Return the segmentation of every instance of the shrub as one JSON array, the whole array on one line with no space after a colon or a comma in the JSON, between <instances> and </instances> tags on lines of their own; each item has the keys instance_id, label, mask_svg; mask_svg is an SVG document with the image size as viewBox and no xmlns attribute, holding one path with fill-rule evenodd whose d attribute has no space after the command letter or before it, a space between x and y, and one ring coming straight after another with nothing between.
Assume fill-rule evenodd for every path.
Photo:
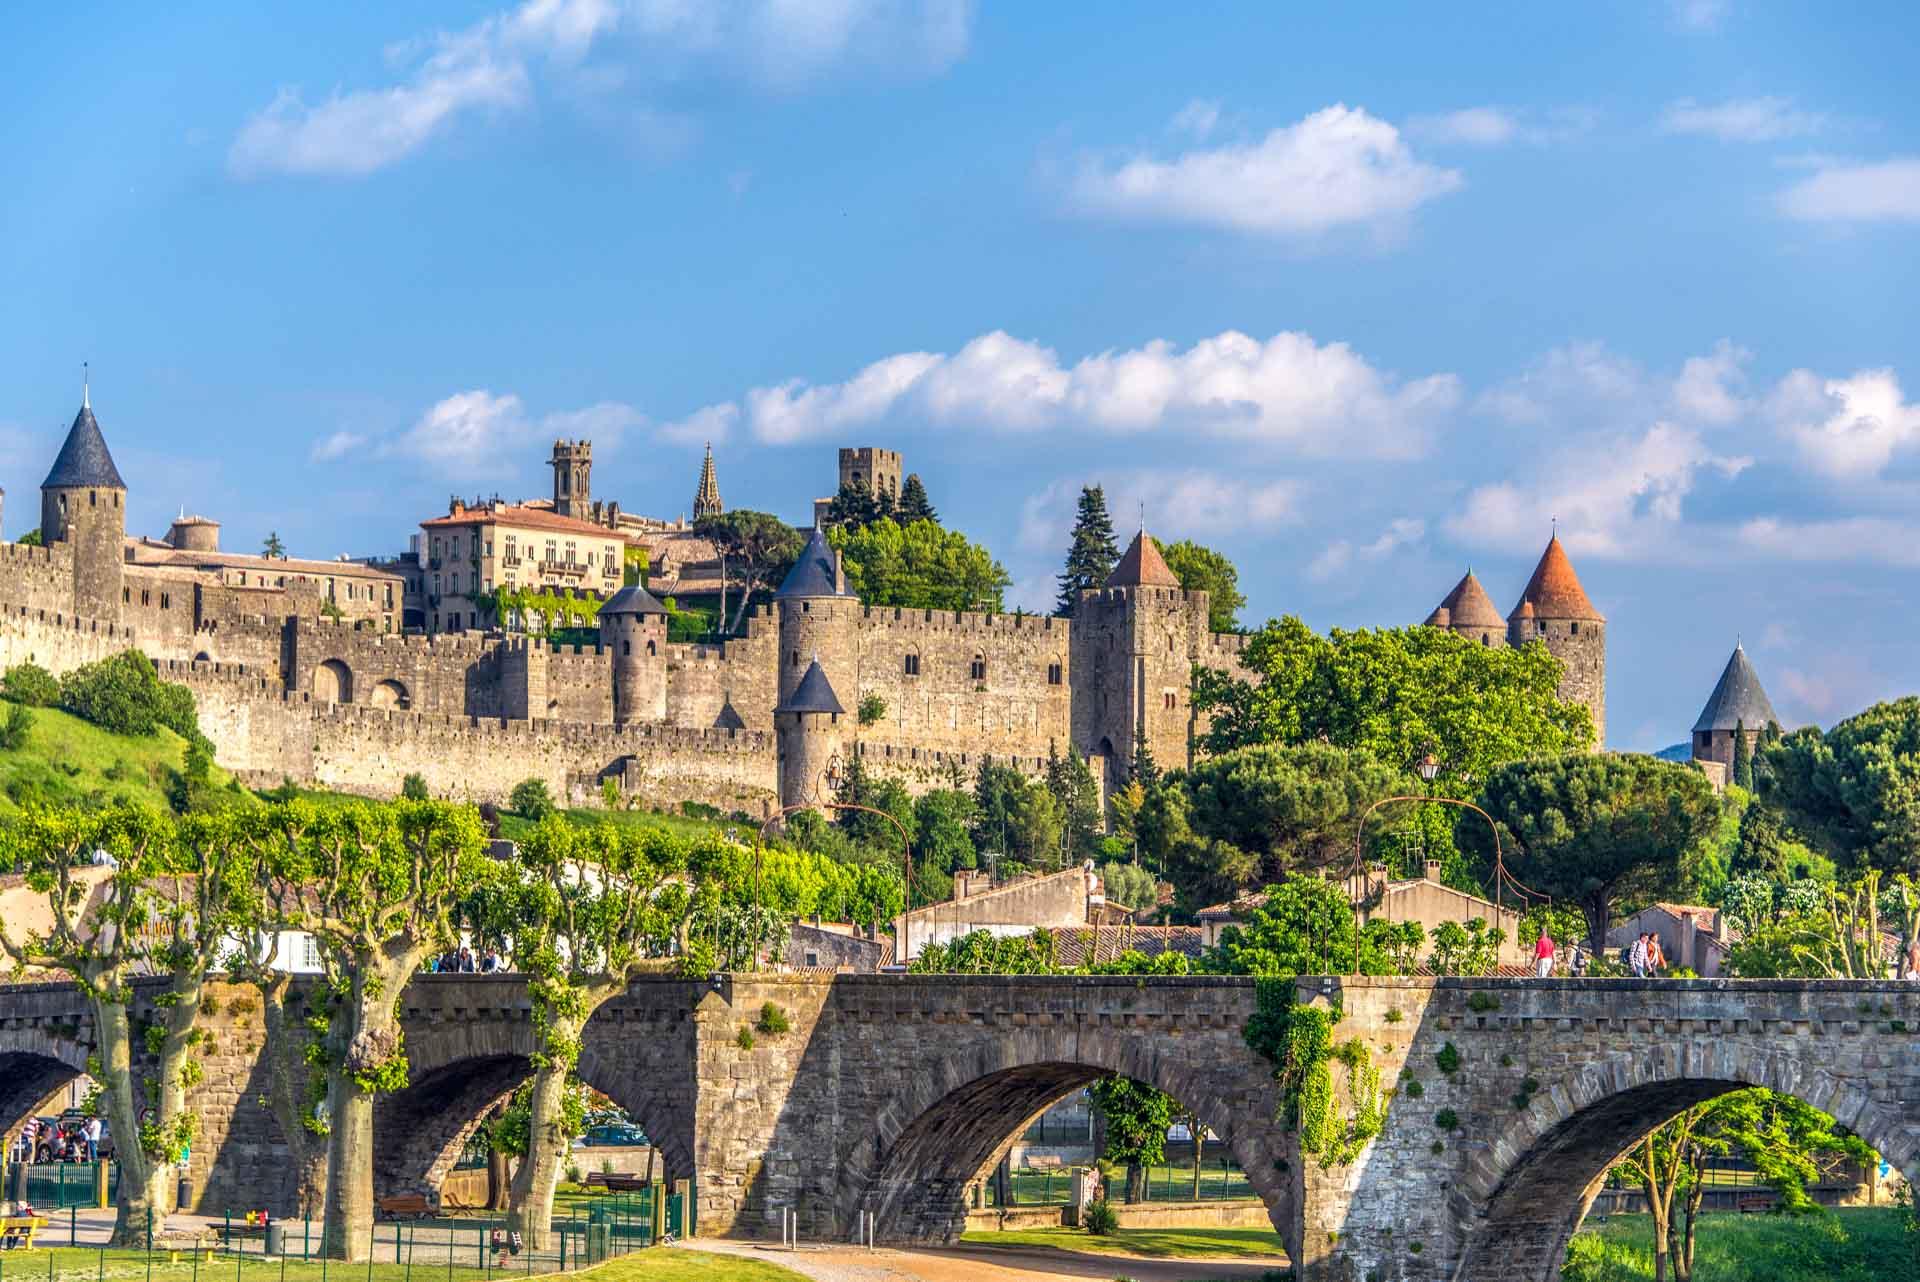
<instances>
[{"instance_id":1,"label":"shrub","mask_svg":"<svg viewBox=\"0 0 1920 1282\"><path fill-rule=\"evenodd\" d=\"M1443 1108L1434 1115L1434 1124L1444 1131L1451 1131L1457 1128L1459 1124L1458 1114L1452 1108Z\"/></svg>"},{"instance_id":2,"label":"shrub","mask_svg":"<svg viewBox=\"0 0 1920 1282\"><path fill-rule=\"evenodd\" d=\"M885 718L889 706L879 694L869 694L862 698L858 706L858 722L863 727L875 724Z\"/></svg>"},{"instance_id":3,"label":"shrub","mask_svg":"<svg viewBox=\"0 0 1920 1282\"><path fill-rule=\"evenodd\" d=\"M0 750L14 750L24 747L34 720L34 714L30 708L22 704L10 704L0 719Z\"/></svg>"},{"instance_id":4,"label":"shrub","mask_svg":"<svg viewBox=\"0 0 1920 1282\"><path fill-rule=\"evenodd\" d=\"M736 1038L736 1044L742 1051L751 1051L755 1044L755 1039L751 1029L743 1026L739 1031Z\"/></svg>"},{"instance_id":5,"label":"shrub","mask_svg":"<svg viewBox=\"0 0 1920 1282\"><path fill-rule=\"evenodd\" d=\"M1499 999L1491 994L1477 991L1470 995L1467 1004L1471 1010L1482 1013L1498 1009L1500 1005Z\"/></svg>"},{"instance_id":6,"label":"shrub","mask_svg":"<svg viewBox=\"0 0 1920 1282\"><path fill-rule=\"evenodd\" d=\"M69 672L59 682L60 707L110 732L131 735L151 735L163 726L190 740L200 739L192 693L182 686L161 682L151 662L140 651L128 650Z\"/></svg>"},{"instance_id":7,"label":"shrub","mask_svg":"<svg viewBox=\"0 0 1920 1282\"><path fill-rule=\"evenodd\" d=\"M555 812L555 805L544 780L536 777L530 777L515 785L509 795L509 809L526 819L537 821Z\"/></svg>"},{"instance_id":8,"label":"shrub","mask_svg":"<svg viewBox=\"0 0 1920 1282\"><path fill-rule=\"evenodd\" d=\"M773 1036L789 1032L791 1027L787 1014L777 1005L770 1001L764 1004L754 1027L762 1034Z\"/></svg>"},{"instance_id":9,"label":"shrub","mask_svg":"<svg viewBox=\"0 0 1920 1282\"><path fill-rule=\"evenodd\" d=\"M1460 1054L1454 1044L1448 1041L1436 1055L1436 1063L1442 1073L1450 1076L1459 1069L1461 1061Z\"/></svg>"},{"instance_id":10,"label":"shrub","mask_svg":"<svg viewBox=\"0 0 1920 1282\"><path fill-rule=\"evenodd\" d=\"M1416 1078L1408 1081L1403 1089L1408 1098L1419 1099L1424 1093L1424 1086Z\"/></svg>"},{"instance_id":11,"label":"shrub","mask_svg":"<svg viewBox=\"0 0 1920 1282\"><path fill-rule=\"evenodd\" d=\"M1084 1210L1082 1218L1084 1226L1091 1235L1106 1236L1116 1231L1118 1227L1118 1214L1114 1207L1103 1197L1089 1203Z\"/></svg>"},{"instance_id":12,"label":"shrub","mask_svg":"<svg viewBox=\"0 0 1920 1282\"><path fill-rule=\"evenodd\" d=\"M621 790L619 780L612 776L607 776L601 780L601 799L604 809L615 810L620 808L621 798Z\"/></svg>"},{"instance_id":13,"label":"shrub","mask_svg":"<svg viewBox=\"0 0 1920 1282\"><path fill-rule=\"evenodd\" d=\"M9 668L0 680L0 694L14 703L38 707L54 707L59 701L59 683L51 673L36 664L22 663Z\"/></svg>"},{"instance_id":14,"label":"shrub","mask_svg":"<svg viewBox=\"0 0 1920 1282\"><path fill-rule=\"evenodd\" d=\"M408 773L403 780L401 795L405 800L424 801L429 799L429 791L424 777L417 773Z\"/></svg>"},{"instance_id":15,"label":"shrub","mask_svg":"<svg viewBox=\"0 0 1920 1282\"><path fill-rule=\"evenodd\" d=\"M580 1167L577 1163L570 1163L566 1172L568 1180L577 1185L581 1183L582 1179L582 1171Z\"/></svg>"}]
</instances>

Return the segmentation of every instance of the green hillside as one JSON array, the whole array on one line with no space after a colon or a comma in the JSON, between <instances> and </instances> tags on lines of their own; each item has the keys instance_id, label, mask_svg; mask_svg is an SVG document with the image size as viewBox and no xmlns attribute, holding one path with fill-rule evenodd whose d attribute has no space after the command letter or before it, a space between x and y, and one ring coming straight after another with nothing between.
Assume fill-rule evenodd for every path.
<instances>
[{"instance_id":1,"label":"green hillside","mask_svg":"<svg viewBox=\"0 0 1920 1282\"><path fill-rule=\"evenodd\" d=\"M127 801L168 809L166 784L183 766L187 743L166 728L151 736L123 736L102 729L69 714L50 708L33 708L33 723L25 744L15 749L0 749L0 814L13 813L24 803L35 800L69 804ZM224 788L232 782L226 772L214 767L213 781ZM0 699L0 712L12 706Z\"/></svg>"}]
</instances>

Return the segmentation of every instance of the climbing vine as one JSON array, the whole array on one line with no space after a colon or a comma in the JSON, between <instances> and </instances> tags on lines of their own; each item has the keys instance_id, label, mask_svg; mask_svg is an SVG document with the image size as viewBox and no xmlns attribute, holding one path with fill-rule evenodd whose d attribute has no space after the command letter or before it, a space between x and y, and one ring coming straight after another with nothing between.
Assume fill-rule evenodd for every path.
<instances>
[{"instance_id":1,"label":"climbing vine","mask_svg":"<svg viewBox=\"0 0 1920 1282\"><path fill-rule=\"evenodd\" d=\"M1319 1157L1323 1169L1351 1163L1384 1125L1387 1097L1380 1084L1380 1074L1365 1043L1355 1037L1335 1046L1331 1030L1340 1017L1339 1010L1300 1004L1291 979L1256 979L1256 1009L1243 1035L1251 1048L1275 1064L1283 1119L1299 1133L1302 1152ZM1337 1108L1332 1071L1335 1061L1343 1067L1351 1109L1344 1117Z\"/></svg>"}]
</instances>

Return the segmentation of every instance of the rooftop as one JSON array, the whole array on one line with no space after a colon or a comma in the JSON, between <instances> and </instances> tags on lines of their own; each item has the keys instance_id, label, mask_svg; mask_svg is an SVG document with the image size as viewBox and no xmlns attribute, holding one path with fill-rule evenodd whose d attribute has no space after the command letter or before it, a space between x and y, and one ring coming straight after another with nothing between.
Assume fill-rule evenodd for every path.
<instances>
[{"instance_id":1,"label":"rooftop","mask_svg":"<svg viewBox=\"0 0 1920 1282\"><path fill-rule=\"evenodd\" d=\"M421 522L422 528L431 529L490 524L500 524L565 533L588 534L611 540L621 538L617 533L595 523L559 515L548 509L501 503L462 508L444 516Z\"/></svg>"},{"instance_id":2,"label":"rooftop","mask_svg":"<svg viewBox=\"0 0 1920 1282\"><path fill-rule=\"evenodd\" d=\"M1759 731L1778 720L1756 672L1741 646L1737 644L1707 702L1693 728L1693 732L1732 731L1743 726L1747 731Z\"/></svg>"},{"instance_id":3,"label":"rooftop","mask_svg":"<svg viewBox=\"0 0 1920 1282\"><path fill-rule=\"evenodd\" d=\"M603 619L618 615L663 615L667 613L665 607L641 586L625 586L609 598L599 609L597 617Z\"/></svg>"},{"instance_id":4,"label":"rooftop","mask_svg":"<svg viewBox=\"0 0 1920 1282\"><path fill-rule=\"evenodd\" d=\"M1513 614L1520 615L1523 607L1530 606L1532 615L1544 619L1568 619L1599 622L1604 620L1587 596L1557 535L1551 538Z\"/></svg>"},{"instance_id":5,"label":"rooftop","mask_svg":"<svg viewBox=\"0 0 1920 1282\"><path fill-rule=\"evenodd\" d=\"M775 594L776 598L853 596L841 588L836 553L828 542L824 531L816 527L811 531L804 549Z\"/></svg>"},{"instance_id":6,"label":"rooftop","mask_svg":"<svg viewBox=\"0 0 1920 1282\"><path fill-rule=\"evenodd\" d=\"M776 712L839 714L845 712L816 656L793 693L776 708Z\"/></svg>"},{"instance_id":7,"label":"rooftop","mask_svg":"<svg viewBox=\"0 0 1920 1282\"><path fill-rule=\"evenodd\" d=\"M41 488L126 488L108 449L89 404L83 403Z\"/></svg>"},{"instance_id":8,"label":"rooftop","mask_svg":"<svg viewBox=\"0 0 1920 1282\"><path fill-rule=\"evenodd\" d=\"M1470 568L1465 575L1447 595L1428 622L1433 625L1456 628L1481 628L1498 629L1504 627L1504 621L1492 600Z\"/></svg>"},{"instance_id":9,"label":"rooftop","mask_svg":"<svg viewBox=\"0 0 1920 1282\"><path fill-rule=\"evenodd\" d=\"M1165 561L1156 544L1143 528L1136 535L1104 583L1106 587L1161 586L1179 588L1180 582Z\"/></svg>"}]
</instances>

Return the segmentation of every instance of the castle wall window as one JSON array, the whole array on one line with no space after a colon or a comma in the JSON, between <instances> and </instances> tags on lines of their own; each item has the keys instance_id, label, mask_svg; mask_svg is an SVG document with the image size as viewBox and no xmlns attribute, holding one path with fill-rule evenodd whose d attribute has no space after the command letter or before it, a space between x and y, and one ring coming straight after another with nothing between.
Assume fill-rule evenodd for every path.
<instances>
[{"instance_id":1,"label":"castle wall window","mask_svg":"<svg viewBox=\"0 0 1920 1282\"><path fill-rule=\"evenodd\" d=\"M649 640L647 643L647 655L652 656L657 654L655 641Z\"/></svg>"},{"instance_id":2,"label":"castle wall window","mask_svg":"<svg viewBox=\"0 0 1920 1282\"><path fill-rule=\"evenodd\" d=\"M909 653L904 656L903 663L903 671L905 676L918 676L920 672L920 656L916 653Z\"/></svg>"},{"instance_id":3,"label":"castle wall window","mask_svg":"<svg viewBox=\"0 0 1920 1282\"><path fill-rule=\"evenodd\" d=\"M144 607L150 604L150 591L143 588L141 596L142 598L141 603Z\"/></svg>"},{"instance_id":4,"label":"castle wall window","mask_svg":"<svg viewBox=\"0 0 1920 1282\"><path fill-rule=\"evenodd\" d=\"M1579 629L1579 623L1575 621L1570 624L1570 633L1577 636Z\"/></svg>"},{"instance_id":5,"label":"castle wall window","mask_svg":"<svg viewBox=\"0 0 1920 1282\"><path fill-rule=\"evenodd\" d=\"M790 652L790 664L795 667L799 666L801 656L800 651L796 649Z\"/></svg>"},{"instance_id":6,"label":"castle wall window","mask_svg":"<svg viewBox=\"0 0 1920 1282\"><path fill-rule=\"evenodd\" d=\"M631 656L631 640L622 640L622 656Z\"/></svg>"},{"instance_id":7,"label":"castle wall window","mask_svg":"<svg viewBox=\"0 0 1920 1282\"><path fill-rule=\"evenodd\" d=\"M161 597L161 609L170 609L170 596L167 592L162 592Z\"/></svg>"},{"instance_id":8,"label":"castle wall window","mask_svg":"<svg viewBox=\"0 0 1920 1282\"><path fill-rule=\"evenodd\" d=\"M123 587L123 604L130 604L131 596L131 592L130 588Z\"/></svg>"},{"instance_id":9,"label":"castle wall window","mask_svg":"<svg viewBox=\"0 0 1920 1282\"><path fill-rule=\"evenodd\" d=\"M1063 683L1063 665L1058 662L1048 664L1047 673L1047 681L1049 685L1058 686Z\"/></svg>"},{"instance_id":10,"label":"castle wall window","mask_svg":"<svg viewBox=\"0 0 1920 1282\"><path fill-rule=\"evenodd\" d=\"M1177 705L1177 697L1174 692L1170 691L1164 693L1163 697L1164 707L1168 710L1174 710Z\"/></svg>"},{"instance_id":11,"label":"castle wall window","mask_svg":"<svg viewBox=\"0 0 1920 1282\"><path fill-rule=\"evenodd\" d=\"M89 507L97 507L97 491L89 491Z\"/></svg>"},{"instance_id":12,"label":"castle wall window","mask_svg":"<svg viewBox=\"0 0 1920 1282\"><path fill-rule=\"evenodd\" d=\"M983 655L975 654L970 666L970 679L977 681L984 680L986 675L986 662Z\"/></svg>"}]
</instances>

